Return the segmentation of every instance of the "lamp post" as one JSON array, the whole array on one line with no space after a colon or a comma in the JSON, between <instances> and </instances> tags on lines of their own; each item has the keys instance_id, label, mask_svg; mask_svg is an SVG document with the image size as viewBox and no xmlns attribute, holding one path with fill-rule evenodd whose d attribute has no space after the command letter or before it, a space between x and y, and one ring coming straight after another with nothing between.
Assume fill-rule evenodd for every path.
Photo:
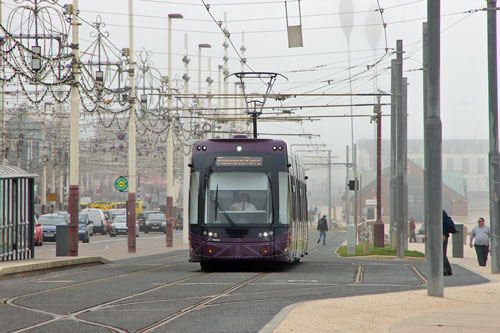
<instances>
[{"instance_id":1,"label":"lamp post","mask_svg":"<svg viewBox=\"0 0 500 333\"><path fill-rule=\"evenodd\" d=\"M202 43L198 45L198 94L200 94L201 96L202 90L202 80L201 76L202 58L201 54L203 48L211 48L211 44L206 43ZM197 121L199 125L200 123L200 119L199 117ZM198 101L198 105L201 106L201 104L199 100Z\"/></svg>"},{"instance_id":2,"label":"lamp post","mask_svg":"<svg viewBox=\"0 0 500 333\"><path fill-rule=\"evenodd\" d=\"M202 87L201 89L202 83L201 72L202 62L201 53L203 48L211 48L211 44L206 43L202 43L198 45L198 94L201 94Z\"/></svg>"},{"instance_id":3,"label":"lamp post","mask_svg":"<svg viewBox=\"0 0 500 333\"><path fill-rule=\"evenodd\" d=\"M183 156L183 165L184 171L183 175L184 179L183 188L183 243L186 244L188 243L188 222L189 216L188 212L189 200L189 191L190 169L188 165L190 155L186 155L183 146L182 150ZM183 60L185 67L185 72L183 76L184 84L184 93L187 95L189 92L189 64L190 60L188 57L188 36L186 33L184 36L184 55ZM189 106L184 108L184 120L183 129L185 133L188 132L189 128L190 122L189 118L190 114Z\"/></svg>"},{"instance_id":4,"label":"lamp post","mask_svg":"<svg viewBox=\"0 0 500 333\"><path fill-rule=\"evenodd\" d=\"M167 195L166 211L167 215L167 223L172 223L173 213L173 203L177 196L174 190L174 182L173 167L174 163L173 158L173 123L171 121L167 136L167 185L166 189ZM172 59L172 19L181 19L184 17L180 14L169 14L168 17L168 87L167 85L168 93L168 111L170 114L172 107ZM167 240L167 247L170 243Z\"/></svg>"}]
</instances>

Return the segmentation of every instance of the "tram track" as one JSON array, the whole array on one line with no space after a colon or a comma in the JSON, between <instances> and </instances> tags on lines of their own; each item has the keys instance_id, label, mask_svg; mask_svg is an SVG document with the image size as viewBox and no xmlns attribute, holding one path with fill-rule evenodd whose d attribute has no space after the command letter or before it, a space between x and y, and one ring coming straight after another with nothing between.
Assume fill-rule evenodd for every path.
<instances>
[{"instance_id":1,"label":"tram track","mask_svg":"<svg viewBox=\"0 0 500 333\"><path fill-rule=\"evenodd\" d=\"M80 269L76 272L73 270L66 269L62 270L57 269L57 273L48 271L43 273L43 277L40 277L41 274L32 275L28 277L29 281L37 282L38 281L43 281L47 280L47 275L53 275L49 277L65 278L84 273L99 272L110 268L114 266L120 266L120 264L114 263L103 265L92 265L85 267L81 265L77 267ZM26 283L26 280L20 280L6 279L2 281L2 287L7 287L19 285ZM186 257L185 253L181 255L178 255L166 257L163 259L168 259L183 258L183 261L173 262L176 264L187 263ZM130 265L137 266L144 266L148 265L147 262L156 261L160 260L160 258L153 258L144 260L139 264L138 262ZM169 263L167 264L156 264L155 267L159 268L166 265L172 265ZM92 280L94 281L98 281L101 279L107 279L111 277L109 277ZM115 275L113 278L120 275ZM118 259L121 260L127 260L125 259Z\"/></svg>"},{"instance_id":2,"label":"tram track","mask_svg":"<svg viewBox=\"0 0 500 333\"><path fill-rule=\"evenodd\" d=\"M149 332L153 330L157 329L182 316L196 310L204 307L208 305L215 300L216 300L233 292L238 289L251 283L269 274L270 273L265 272L256 275L244 281L237 283L221 292L197 303L187 307L156 322L136 332L142 333Z\"/></svg>"},{"instance_id":3,"label":"tram track","mask_svg":"<svg viewBox=\"0 0 500 333\"><path fill-rule=\"evenodd\" d=\"M17 308L42 314L52 316L53 319L46 321L17 330L13 332L24 332L50 324L62 320L72 320L109 330L113 332L123 333L128 331L117 327L110 325L95 322L79 318L77 316L94 311L98 311L110 306L114 305L117 303L128 300L132 298L144 295L166 288L174 286L206 275L211 273L203 273L193 276L181 279L137 293L106 302L71 313L67 315L63 315L20 305L13 303L19 297L13 297L3 302L7 305L12 306Z\"/></svg>"}]
</instances>

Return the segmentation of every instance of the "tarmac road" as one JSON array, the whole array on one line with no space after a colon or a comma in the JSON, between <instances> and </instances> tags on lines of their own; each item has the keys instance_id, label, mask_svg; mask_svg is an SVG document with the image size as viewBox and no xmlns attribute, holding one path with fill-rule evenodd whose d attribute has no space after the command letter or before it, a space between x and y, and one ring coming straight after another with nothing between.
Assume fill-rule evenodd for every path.
<instances>
[{"instance_id":1,"label":"tarmac road","mask_svg":"<svg viewBox=\"0 0 500 333\"><path fill-rule=\"evenodd\" d=\"M10 331L25 328L36 331L64 332L69 331L148 331L152 330L174 332L254 332L275 327L282 321L272 319L288 306L314 300L326 300L403 291L420 290L425 288L425 261L338 258L334 252L345 239L344 232L329 232L328 244L324 246L310 242L309 253L300 264L276 268L268 266L252 265L223 267L218 272L206 273L201 271L198 264L187 262L187 251L180 243L180 231L174 238L174 249L165 251L164 234L152 234L138 238L138 254L126 254L126 238L93 237L90 244L81 244L80 253L106 252L109 259L118 258L112 264L80 267L35 276L3 280L0 286L0 293L3 302L0 306L1 331ZM466 285L485 283L485 278L459 266L454 265L454 279L446 280L447 285ZM315 239L316 233L311 231L311 239Z\"/></svg>"}]
</instances>

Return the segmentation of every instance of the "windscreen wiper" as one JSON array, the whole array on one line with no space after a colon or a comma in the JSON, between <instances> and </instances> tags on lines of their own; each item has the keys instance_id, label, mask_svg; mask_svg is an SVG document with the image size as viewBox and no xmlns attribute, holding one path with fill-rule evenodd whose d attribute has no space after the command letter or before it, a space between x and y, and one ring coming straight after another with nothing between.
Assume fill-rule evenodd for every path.
<instances>
[{"instance_id":1,"label":"windscreen wiper","mask_svg":"<svg viewBox=\"0 0 500 333\"><path fill-rule=\"evenodd\" d=\"M216 194L214 202L215 204L215 221L217 218L217 209L219 209L223 215L232 226L237 227L237 226L231 218L227 213L218 200L218 183L216 189Z\"/></svg>"}]
</instances>

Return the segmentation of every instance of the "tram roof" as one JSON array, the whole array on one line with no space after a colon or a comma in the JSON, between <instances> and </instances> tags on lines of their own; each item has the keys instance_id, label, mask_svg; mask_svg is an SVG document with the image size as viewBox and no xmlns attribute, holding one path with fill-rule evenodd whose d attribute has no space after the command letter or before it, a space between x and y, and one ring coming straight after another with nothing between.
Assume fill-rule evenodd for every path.
<instances>
[{"instance_id":1,"label":"tram roof","mask_svg":"<svg viewBox=\"0 0 500 333\"><path fill-rule=\"evenodd\" d=\"M0 179L11 178L34 178L38 176L39 175L34 174L30 174L24 170L15 166L4 164L0 166Z\"/></svg>"}]
</instances>

